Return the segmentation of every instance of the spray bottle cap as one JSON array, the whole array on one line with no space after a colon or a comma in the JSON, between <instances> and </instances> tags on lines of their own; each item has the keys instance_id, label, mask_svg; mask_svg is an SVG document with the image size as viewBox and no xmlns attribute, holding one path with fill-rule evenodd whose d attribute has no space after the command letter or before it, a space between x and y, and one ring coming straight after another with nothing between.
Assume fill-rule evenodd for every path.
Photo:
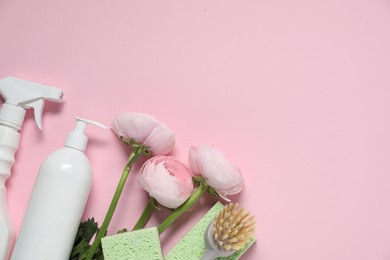
<instances>
[{"instance_id":1,"label":"spray bottle cap","mask_svg":"<svg viewBox=\"0 0 390 260\"><path fill-rule=\"evenodd\" d=\"M73 131L69 133L66 140L65 145L67 147L73 148L81 151L85 151L88 142L88 138L85 134L86 128L88 124L92 124L102 128L104 129L108 128L106 126L97 122L90 120L84 119L77 117L76 118L77 122L75 127Z\"/></svg>"},{"instance_id":2,"label":"spray bottle cap","mask_svg":"<svg viewBox=\"0 0 390 260\"><path fill-rule=\"evenodd\" d=\"M44 100L47 100L55 102L62 102L63 91L57 88L51 87L28 81L13 77L7 77L0 80L0 93L5 100L5 102L0 110L0 124L6 125L15 128L16 130L20 130L24 120L26 109L33 108L36 122L39 129L42 129L42 115L44 104Z\"/></svg>"}]
</instances>

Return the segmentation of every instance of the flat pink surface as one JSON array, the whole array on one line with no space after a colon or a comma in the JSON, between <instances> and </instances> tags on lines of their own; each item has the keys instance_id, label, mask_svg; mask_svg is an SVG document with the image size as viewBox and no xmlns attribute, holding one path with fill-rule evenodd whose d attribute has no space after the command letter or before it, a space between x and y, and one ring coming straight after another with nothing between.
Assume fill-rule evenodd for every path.
<instances>
[{"instance_id":1,"label":"flat pink surface","mask_svg":"<svg viewBox=\"0 0 390 260\"><path fill-rule=\"evenodd\" d=\"M109 124L118 113L129 111L150 113L169 125L177 135L177 145L173 154L186 164L189 145L203 143L217 146L241 169L246 181L245 191L235 198L256 215L258 243L241 259L280 260L383 260L390 259L390 46L390 2L386 0L336 0L320 1L304 0L288 1L284 0L142 1L123 0L105 1L79 0L53 1L2 0L0 4L0 77L11 75L59 87L65 91L64 104L48 104L44 116L44 129L41 133L36 127L30 110L24 125L21 142L12 176L7 182L10 210L15 227L19 229L39 167L48 154L63 145L67 132L73 128L75 115ZM128 154L112 132L89 127L90 144L87 151L94 168L93 186L85 215L102 221ZM140 214L147 197L138 185L136 172L127 184L109 232L133 225ZM166 253L201 216L214 201L206 195L203 201L162 236L163 248ZM154 216L148 226L157 225L168 212L164 211Z\"/></svg>"}]
</instances>

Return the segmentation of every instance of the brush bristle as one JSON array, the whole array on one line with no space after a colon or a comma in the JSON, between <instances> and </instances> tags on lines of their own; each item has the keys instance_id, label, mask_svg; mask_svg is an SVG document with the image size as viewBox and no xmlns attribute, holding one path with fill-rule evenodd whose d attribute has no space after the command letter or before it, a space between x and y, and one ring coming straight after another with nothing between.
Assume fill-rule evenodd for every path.
<instances>
[{"instance_id":1,"label":"brush bristle","mask_svg":"<svg viewBox=\"0 0 390 260\"><path fill-rule=\"evenodd\" d=\"M212 233L213 237L217 244L220 250L238 250L242 249L249 240L253 237L254 233L254 228L255 224L254 217L249 214L251 213L244 213L244 209L240 208L238 203L230 203L225 205L223 210L218 214L214 221L213 226Z\"/></svg>"}]
</instances>

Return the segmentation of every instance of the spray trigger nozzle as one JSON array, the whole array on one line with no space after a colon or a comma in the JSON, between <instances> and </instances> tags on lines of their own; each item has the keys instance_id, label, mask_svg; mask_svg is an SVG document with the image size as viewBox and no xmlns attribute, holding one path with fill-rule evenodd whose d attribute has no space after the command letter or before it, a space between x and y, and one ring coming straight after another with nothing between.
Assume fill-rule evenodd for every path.
<instances>
[{"instance_id":1,"label":"spray trigger nozzle","mask_svg":"<svg viewBox=\"0 0 390 260\"><path fill-rule=\"evenodd\" d=\"M30 103L29 104L30 107L33 108L34 112L34 117L37 125L40 130L42 130L42 117L44 105L44 103L43 99L39 99Z\"/></svg>"},{"instance_id":2,"label":"spray trigger nozzle","mask_svg":"<svg viewBox=\"0 0 390 260\"><path fill-rule=\"evenodd\" d=\"M28 81L13 77L7 77L0 80L0 93L6 101L0 111L0 123L11 126L19 130L23 123L25 115L27 109L32 108L34 109L34 114L35 120L39 129L42 129L42 115L44 104L44 100L55 102L61 102L63 97L63 91L60 89Z\"/></svg>"}]
</instances>

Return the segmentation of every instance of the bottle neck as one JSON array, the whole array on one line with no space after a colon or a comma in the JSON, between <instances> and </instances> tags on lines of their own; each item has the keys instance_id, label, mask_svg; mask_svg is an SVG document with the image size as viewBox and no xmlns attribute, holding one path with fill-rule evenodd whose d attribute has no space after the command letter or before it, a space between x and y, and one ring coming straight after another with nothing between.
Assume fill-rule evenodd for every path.
<instances>
[{"instance_id":1,"label":"bottle neck","mask_svg":"<svg viewBox=\"0 0 390 260\"><path fill-rule=\"evenodd\" d=\"M88 142L88 138L86 135L79 133L75 131L69 132L67 138L65 142L65 147L67 147L79 150L83 152L85 151Z\"/></svg>"},{"instance_id":2,"label":"bottle neck","mask_svg":"<svg viewBox=\"0 0 390 260\"><path fill-rule=\"evenodd\" d=\"M10 127L18 131L20 130L23 123L25 117L26 111L24 108L14 105L6 103L4 103L0 110L0 124L3 125Z\"/></svg>"}]
</instances>

